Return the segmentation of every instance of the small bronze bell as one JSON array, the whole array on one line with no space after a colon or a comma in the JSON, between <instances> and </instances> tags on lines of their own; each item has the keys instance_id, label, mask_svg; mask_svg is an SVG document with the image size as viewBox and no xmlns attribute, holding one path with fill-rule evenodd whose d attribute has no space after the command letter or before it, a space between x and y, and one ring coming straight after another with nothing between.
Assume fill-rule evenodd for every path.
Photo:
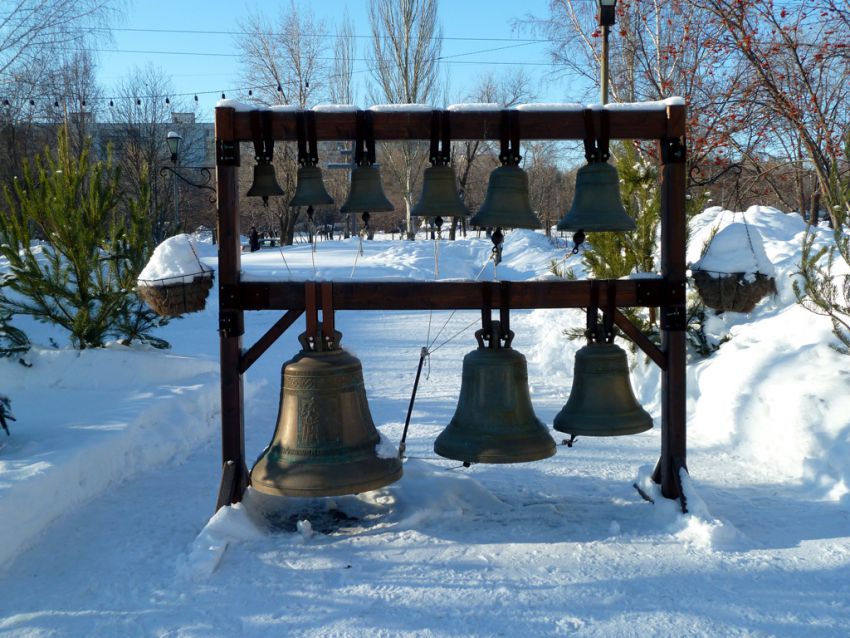
<instances>
[{"instance_id":1,"label":"small bronze bell","mask_svg":"<svg viewBox=\"0 0 850 638\"><path fill-rule=\"evenodd\" d=\"M526 360L523 355L509 346L514 334L508 330L503 347L499 347L499 337L489 339L491 347L485 347L483 329L475 333L480 347L464 356L459 402L452 420L435 441L434 450L440 456L468 463L511 463L541 460L555 454L555 444L546 427L534 414L529 393ZM499 331L499 322L492 322L497 336Z\"/></svg>"},{"instance_id":2,"label":"small bronze bell","mask_svg":"<svg viewBox=\"0 0 850 638\"><path fill-rule=\"evenodd\" d=\"M340 208L340 212L344 213L367 212L386 212L394 210L392 203L385 196L382 185L379 170L371 165L359 165L352 169L350 190L347 199Z\"/></svg>"},{"instance_id":3,"label":"small bronze bell","mask_svg":"<svg viewBox=\"0 0 850 638\"><path fill-rule=\"evenodd\" d=\"M268 204L268 198L274 196L281 196L285 194L277 181L274 166L268 162L260 162L254 166L254 176L252 185L248 191L246 196L253 197L261 197L265 206Z\"/></svg>"},{"instance_id":4,"label":"small bronze bell","mask_svg":"<svg viewBox=\"0 0 850 638\"><path fill-rule=\"evenodd\" d=\"M266 494L304 497L316 497L360 493L393 483L402 476L402 466L399 457L381 458L375 449L381 440L369 411L360 360L338 347L341 334L336 331L334 345L324 350L311 350L305 333L299 337L303 348L301 352L283 365L280 404L276 430L268 447L258 459L251 472L251 480L253 488Z\"/></svg>"},{"instance_id":5,"label":"small bronze bell","mask_svg":"<svg viewBox=\"0 0 850 638\"><path fill-rule=\"evenodd\" d=\"M619 178L616 168L603 161L593 161L580 168L576 176L575 193L571 210L557 223L557 229L563 231L574 231L583 230L587 232L628 231L636 229L635 221L628 215L623 206L620 194Z\"/></svg>"},{"instance_id":6,"label":"small bronze bell","mask_svg":"<svg viewBox=\"0 0 850 638\"><path fill-rule=\"evenodd\" d=\"M485 200L478 212L471 218L470 224L481 227L524 228L534 229L540 228L541 224L530 203L528 177L525 171L516 165L502 165L493 170L490 175Z\"/></svg>"},{"instance_id":7,"label":"small bronze bell","mask_svg":"<svg viewBox=\"0 0 850 638\"><path fill-rule=\"evenodd\" d=\"M292 206L310 206L329 205L334 203L333 199L326 190L323 182L321 169L318 166L307 165L299 167L297 174L297 181L295 193L289 204Z\"/></svg>"},{"instance_id":8,"label":"small bronze bell","mask_svg":"<svg viewBox=\"0 0 850 638\"><path fill-rule=\"evenodd\" d=\"M653 419L640 405L634 395L630 381L628 365L625 351L615 344L594 342L582 347L576 354L572 387L566 404L554 419L554 429L575 436L613 436L635 434L651 429Z\"/></svg>"},{"instance_id":9,"label":"small bronze bell","mask_svg":"<svg viewBox=\"0 0 850 638\"><path fill-rule=\"evenodd\" d=\"M457 190L454 169L447 165L436 165L425 169L423 179L423 189L419 200L412 210L411 215L421 217L466 217L470 215L470 211L465 206Z\"/></svg>"}]
</instances>

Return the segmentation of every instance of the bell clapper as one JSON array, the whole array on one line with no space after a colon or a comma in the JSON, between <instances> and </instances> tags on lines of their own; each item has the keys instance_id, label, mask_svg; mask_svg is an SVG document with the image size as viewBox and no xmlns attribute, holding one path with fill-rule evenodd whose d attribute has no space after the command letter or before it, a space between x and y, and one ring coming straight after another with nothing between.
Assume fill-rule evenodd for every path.
<instances>
[{"instance_id":1,"label":"bell clapper","mask_svg":"<svg viewBox=\"0 0 850 638\"><path fill-rule=\"evenodd\" d=\"M566 445L566 446L571 448L577 440L576 436L571 434L569 439L563 439L562 441L562 445Z\"/></svg>"},{"instance_id":2,"label":"bell clapper","mask_svg":"<svg viewBox=\"0 0 850 638\"><path fill-rule=\"evenodd\" d=\"M441 228L444 222L443 218L440 216L436 216L434 220L434 225L436 228L436 239L442 239L441 232Z\"/></svg>"},{"instance_id":3,"label":"bell clapper","mask_svg":"<svg viewBox=\"0 0 850 638\"><path fill-rule=\"evenodd\" d=\"M575 255L579 253L580 246L584 243L585 239L585 235L584 231L580 229L574 233L573 238L573 248L571 254Z\"/></svg>"},{"instance_id":4,"label":"bell clapper","mask_svg":"<svg viewBox=\"0 0 850 638\"><path fill-rule=\"evenodd\" d=\"M359 254L361 257L364 253L363 246L363 241L364 237L368 239L369 227L369 223L370 215L368 211L367 212L363 212L361 217L363 222L363 227L359 234Z\"/></svg>"},{"instance_id":5,"label":"bell clapper","mask_svg":"<svg viewBox=\"0 0 850 638\"><path fill-rule=\"evenodd\" d=\"M435 265L434 269L435 273L435 279L439 279L439 244L438 240L442 240L441 231L441 227L443 224L443 220L441 216L438 216L434 218L433 224L436 229L436 234L434 244L434 251Z\"/></svg>"},{"instance_id":6,"label":"bell clapper","mask_svg":"<svg viewBox=\"0 0 850 638\"><path fill-rule=\"evenodd\" d=\"M491 240L494 245L492 251L494 263L494 269L502 260L502 253L504 237L501 227L497 227L493 233L492 232Z\"/></svg>"}]
</instances>

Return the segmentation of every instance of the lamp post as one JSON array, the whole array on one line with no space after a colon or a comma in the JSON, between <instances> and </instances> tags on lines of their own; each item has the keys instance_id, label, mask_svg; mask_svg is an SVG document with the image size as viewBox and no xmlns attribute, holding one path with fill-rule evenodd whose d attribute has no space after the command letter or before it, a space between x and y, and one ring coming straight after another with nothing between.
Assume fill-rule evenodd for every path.
<instances>
[{"instance_id":1,"label":"lamp post","mask_svg":"<svg viewBox=\"0 0 850 638\"><path fill-rule=\"evenodd\" d=\"M600 84L601 86L601 102L603 105L608 103L609 65L609 52L608 43L610 27L615 24L615 12L617 0L599 0L599 24L602 28L601 76Z\"/></svg>"},{"instance_id":2,"label":"lamp post","mask_svg":"<svg viewBox=\"0 0 850 638\"><path fill-rule=\"evenodd\" d=\"M169 131L166 136L166 143L171 155L171 161L175 170L175 175L179 157L179 149L182 138L176 131ZM174 212L175 222L181 227L179 215L179 199L178 182L176 179L172 179L174 195Z\"/></svg>"},{"instance_id":3,"label":"lamp post","mask_svg":"<svg viewBox=\"0 0 850 638\"><path fill-rule=\"evenodd\" d=\"M160 167L160 175L164 177L167 173L171 173L173 184L175 215L175 221L181 226L179 214L179 202L178 179L195 188L207 190L212 193L208 199L211 204L216 203L216 189L213 183L213 175L211 171L216 167L212 166L179 166L179 154L182 138L176 131L169 131L166 136L166 144L170 154L171 166L166 165ZM201 180L195 181L189 179L183 174L189 171L200 173Z\"/></svg>"}]
</instances>

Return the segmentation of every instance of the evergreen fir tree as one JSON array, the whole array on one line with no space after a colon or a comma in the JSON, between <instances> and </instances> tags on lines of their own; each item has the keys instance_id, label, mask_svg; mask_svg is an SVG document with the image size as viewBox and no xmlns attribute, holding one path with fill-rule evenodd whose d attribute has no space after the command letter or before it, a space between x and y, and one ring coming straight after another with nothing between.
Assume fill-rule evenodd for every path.
<instances>
[{"instance_id":1,"label":"evergreen fir tree","mask_svg":"<svg viewBox=\"0 0 850 638\"><path fill-rule=\"evenodd\" d=\"M134 291L136 273L141 271L152 249L152 243L145 192L139 200L126 197L120 187L120 169L113 164L110 151L104 161L91 161L91 141L87 140L77 158L70 153L67 131L61 131L56 152L47 150L31 165L25 164L22 177L4 189L6 210L0 217L0 254L9 261L9 276L5 287L0 289L0 303L15 313L32 315L39 320L55 324L68 331L72 345L80 349L103 346L109 338L119 338L126 344L134 340L147 341L159 346L168 345L150 336L149 331L162 322L140 303Z\"/></svg>"},{"instance_id":2,"label":"evergreen fir tree","mask_svg":"<svg viewBox=\"0 0 850 638\"><path fill-rule=\"evenodd\" d=\"M812 228L805 234L799 272L800 279L793 282L793 289L798 302L805 308L813 313L829 317L832 325L832 330L841 345L833 345L835 349L844 354L850 354L850 275L835 273L836 256L842 258L846 264L850 264L850 235L848 235L848 214L850 214L850 174L846 174L842 181L834 181L832 188L835 192L835 200L840 202L844 209L835 211L835 218L841 222L833 231L833 245L815 248L816 233ZM850 163L850 132L847 132L844 151L846 163Z\"/></svg>"}]
</instances>

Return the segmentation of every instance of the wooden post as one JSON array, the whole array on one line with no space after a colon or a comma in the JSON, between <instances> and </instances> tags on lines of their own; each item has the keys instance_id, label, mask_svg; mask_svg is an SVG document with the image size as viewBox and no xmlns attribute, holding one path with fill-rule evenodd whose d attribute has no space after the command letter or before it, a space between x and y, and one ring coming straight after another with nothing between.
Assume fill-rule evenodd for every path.
<instances>
[{"instance_id":1,"label":"wooden post","mask_svg":"<svg viewBox=\"0 0 850 638\"><path fill-rule=\"evenodd\" d=\"M244 325L244 312L236 305L241 266L241 245L240 241L238 184L239 144L233 129L235 111L231 108L216 108L216 146L218 221L218 264L221 406L222 452L223 474L216 509L240 501L249 481L245 460L243 410L244 394L240 363Z\"/></svg>"},{"instance_id":2,"label":"wooden post","mask_svg":"<svg viewBox=\"0 0 850 638\"><path fill-rule=\"evenodd\" d=\"M663 111L654 105L645 109L610 110L611 139L659 140L661 164L661 279L617 282L615 290L606 281L559 281L515 282L501 285L487 282L327 282L320 290L325 337L333 338L333 310L392 310L481 309L483 327L490 327L492 307L500 307L500 320L507 326L509 309L591 306L595 289L603 284L611 295L610 305L660 308L662 348L655 348L615 309L613 320L632 335L662 369L661 457L653 477L667 498L680 498L685 509L680 477L686 469L685 246L685 106L672 104ZM250 480L245 463L243 411L244 399L241 374L306 310L308 333L317 340L318 290L314 282L241 282L238 191L239 142L252 140L252 112L227 108L216 108L216 132L220 301L219 316L222 414L222 480L217 507L240 501ZM525 140L584 139L586 125L582 110L564 109L518 112ZM376 140L430 140L431 112L410 111L374 112ZM450 113L454 139L498 139L501 112L465 110ZM279 309L287 312L247 353L241 353L245 311ZM356 130L356 115L350 111L316 114L317 138L322 141L352 139ZM277 141L297 140L297 112L277 111L271 114L272 137Z\"/></svg>"},{"instance_id":3,"label":"wooden post","mask_svg":"<svg viewBox=\"0 0 850 638\"><path fill-rule=\"evenodd\" d=\"M662 371L661 379L662 405L662 431L661 458L653 478L661 485L662 493L666 498L679 498L686 509L681 489L680 471L686 468L686 318L685 295L686 261L685 171L686 150L684 137L670 135L660 141L661 175L661 270L668 287L669 297L661 308L662 349L667 359L667 366ZM668 122L671 129L679 129L677 124L684 119L684 106L669 106L668 111Z\"/></svg>"}]
</instances>

